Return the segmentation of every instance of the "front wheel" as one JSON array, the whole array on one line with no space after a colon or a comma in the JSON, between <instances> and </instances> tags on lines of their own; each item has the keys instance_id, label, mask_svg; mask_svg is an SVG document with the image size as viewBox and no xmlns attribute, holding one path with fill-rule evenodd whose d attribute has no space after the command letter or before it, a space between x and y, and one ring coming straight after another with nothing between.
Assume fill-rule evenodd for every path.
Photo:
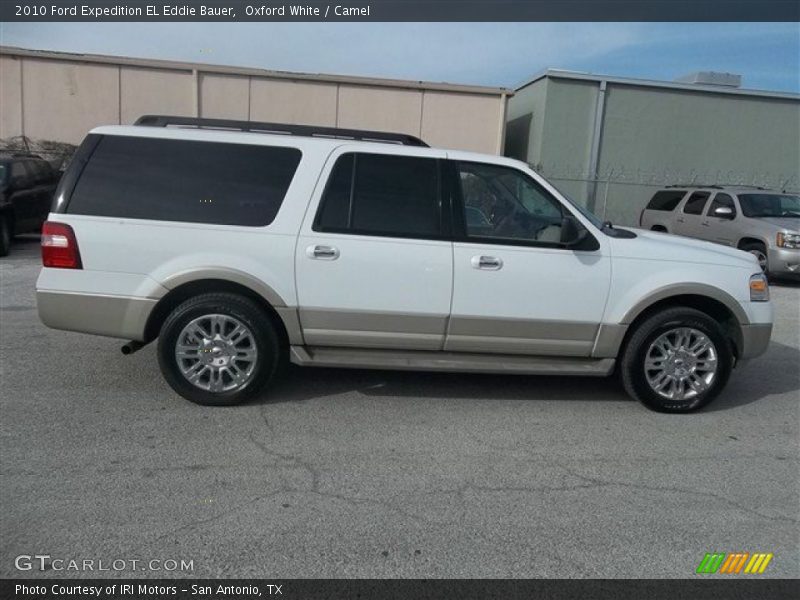
<instances>
[{"instance_id":1,"label":"front wheel","mask_svg":"<svg viewBox=\"0 0 800 600\"><path fill-rule=\"evenodd\" d=\"M763 244L759 243L750 243L742 246L741 249L754 255L758 261L760 267L765 274L769 272L769 266L767 250Z\"/></svg>"},{"instance_id":2,"label":"front wheel","mask_svg":"<svg viewBox=\"0 0 800 600\"><path fill-rule=\"evenodd\" d=\"M632 396L653 410L677 413L693 411L706 405L718 395L729 379L734 359L730 343L719 323L704 313L695 309L678 307L664 310L653 315L640 324L633 332L623 352L620 363L620 373L625 390Z\"/></svg>"},{"instance_id":3,"label":"front wheel","mask_svg":"<svg viewBox=\"0 0 800 600\"><path fill-rule=\"evenodd\" d=\"M158 359L163 375L172 388L184 398L201 405L228 406L242 403L262 390L276 375L283 350L278 333L270 317L250 299L232 293L208 293L189 299L173 310L162 326L158 344Z\"/></svg>"}]
</instances>

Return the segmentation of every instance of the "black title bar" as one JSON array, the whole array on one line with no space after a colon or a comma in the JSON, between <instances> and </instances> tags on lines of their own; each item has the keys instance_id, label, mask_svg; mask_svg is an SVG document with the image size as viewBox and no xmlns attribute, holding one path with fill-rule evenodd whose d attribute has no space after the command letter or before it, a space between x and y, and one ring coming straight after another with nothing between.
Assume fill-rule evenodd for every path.
<instances>
[{"instance_id":1,"label":"black title bar","mask_svg":"<svg viewBox=\"0 0 800 600\"><path fill-rule=\"evenodd\" d=\"M340 580L255 579L247 580L164 579L160 580L92 579L38 579L0 580L0 597L4 600L73 600L91 598L98 600L136 599L157 600L277 600L449 600L507 600L545 598L549 600L573 600L579 598L590 598L594 600L624 600L628 598L655 600L783 599L796 598L797 582L793 580L763 579L740 577L709 579L699 576L685 580L498 580Z\"/></svg>"},{"instance_id":2,"label":"black title bar","mask_svg":"<svg viewBox=\"0 0 800 600\"><path fill-rule=\"evenodd\" d=\"M667 21L715 22L730 21L800 21L800 3L796 0L342 0L330 2L311 0L292 2L281 0L244 1L240 0L176 0L172 1L104 0L1 0L0 5L0 22L43 22L66 21L101 22L163 22L168 21L231 22L328 21L345 22L434 22L589 21L622 22Z\"/></svg>"}]
</instances>

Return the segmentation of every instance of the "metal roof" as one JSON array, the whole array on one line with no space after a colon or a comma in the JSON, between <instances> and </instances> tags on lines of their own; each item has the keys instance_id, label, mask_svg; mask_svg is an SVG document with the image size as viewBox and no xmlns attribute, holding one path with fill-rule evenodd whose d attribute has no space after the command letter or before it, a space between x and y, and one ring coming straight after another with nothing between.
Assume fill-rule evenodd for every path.
<instances>
[{"instance_id":1,"label":"metal roof","mask_svg":"<svg viewBox=\"0 0 800 600\"><path fill-rule=\"evenodd\" d=\"M251 76L287 80L345 84L374 87L411 89L485 95L503 95L510 96L514 94L513 89L447 83L353 76L303 73L221 65L116 56L46 51L5 46L0 46L0 55L86 63L119 65L134 67L221 74Z\"/></svg>"},{"instance_id":2,"label":"metal roof","mask_svg":"<svg viewBox=\"0 0 800 600\"><path fill-rule=\"evenodd\" d=\"M631 78L601 75L549 68L543 71L516 87L515 91L517 92L540 80L549 78L554 79L564 79L595 82L606 82L611 84L653 88L670 89L695 92L747 96L800 101L800 94L784 92L737 88L709 85Z\"/></svg>"}]
</instances>

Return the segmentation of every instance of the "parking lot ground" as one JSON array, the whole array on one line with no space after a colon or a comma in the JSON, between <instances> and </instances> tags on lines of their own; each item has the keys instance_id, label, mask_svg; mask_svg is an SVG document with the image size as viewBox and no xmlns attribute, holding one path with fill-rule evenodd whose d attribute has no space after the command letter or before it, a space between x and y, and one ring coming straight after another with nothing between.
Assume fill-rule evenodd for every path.
<instances>
[{"instance_id":1,"label":"parking lot ground","mask_svg":"<svg viewBox=\"0 0 800 600\"><path fill-rule=\"evenodd\" d=\"M706 552L774 552L765 577L800 577L798 430L800 402L800 286L773 286L777 321L769 353L736 370L725 393L705 410L691 415L658 415L626 397L614 380L305 369L293 368L269 395L245 406L220 409L198 407L180 398L161 379L152 345L129 357L121 356L119 340L48 330L38 321L33 288L39 265L37 241L29 238L14 245L10 256L0 260L0 474L0 576L103 576L109 573L61 571L19 572L13 558L21 554L48 554L55 558L193 560L192 572L126 571L135 576L191 575L197 577L613 577L636 578L691 577Z\"/></svg>"}]
</instances>

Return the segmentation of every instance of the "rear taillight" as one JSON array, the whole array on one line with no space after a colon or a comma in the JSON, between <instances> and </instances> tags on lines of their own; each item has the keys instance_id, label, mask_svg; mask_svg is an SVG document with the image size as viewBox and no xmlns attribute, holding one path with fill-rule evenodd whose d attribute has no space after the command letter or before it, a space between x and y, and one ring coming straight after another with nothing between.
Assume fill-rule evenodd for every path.
<instances>
[{"instance_id":1,"label":"rear taillight","mask_svg":"<svg viewBox=\"0 0 800 600\"><path fill-rule=\"evenodd\" d=\"M67 224L47 221L43 226L41 239L43 267L57 268L82 269L82 264L76 238L73 229Z\"/></svg>"}]
</instances>

